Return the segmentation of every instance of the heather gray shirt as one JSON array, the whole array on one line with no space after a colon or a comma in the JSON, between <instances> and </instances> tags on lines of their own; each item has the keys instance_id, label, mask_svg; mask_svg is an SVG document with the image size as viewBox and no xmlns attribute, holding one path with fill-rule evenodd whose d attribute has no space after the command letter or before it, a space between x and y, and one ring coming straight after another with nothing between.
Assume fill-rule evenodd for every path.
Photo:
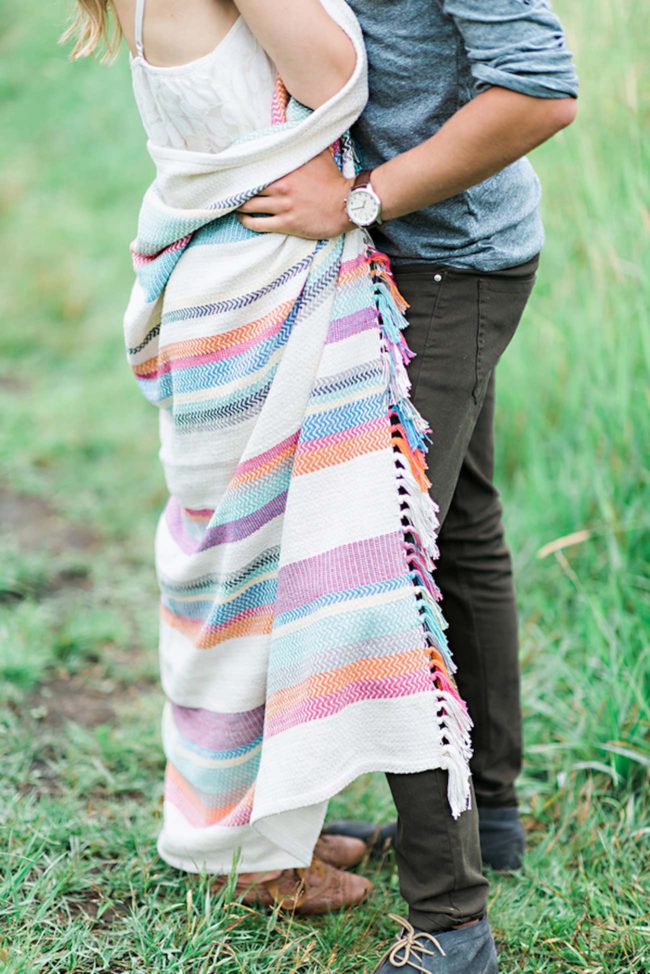
<instances>
[{"instance_id":1,"label":"heather gray shirt","mask_svg":"<svg viewBox=\"0 0 650 974\"><path fill-rule=\"evenodd\" d=\"M578 81L561 25L546 0L348 0L361 22L368 50L370 94L368 106L353 131L364 167L372 168L427 139L466 102L485 89L496 85L536 97L558 98L577 95ZM379 247L397 260L425 260L481 270L496 270L525 262L539 252L544 238L539 212L540 186L529 160L522 159L465 192L413 214L391 221L373 234Z\"/></svg>"}]
</instances>

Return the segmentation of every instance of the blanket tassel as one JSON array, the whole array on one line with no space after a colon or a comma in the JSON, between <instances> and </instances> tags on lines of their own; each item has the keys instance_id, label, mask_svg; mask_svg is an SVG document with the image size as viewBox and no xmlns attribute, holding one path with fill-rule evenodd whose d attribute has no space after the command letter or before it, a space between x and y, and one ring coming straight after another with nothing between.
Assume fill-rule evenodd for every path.
<instances>
[{"instance_id":1,"label":"blanket tassel","mask_svg":"<svg viewBox=\"0 0 650 974\"><path fill-rule=\"evenodd\" d=\"M457 818L469 805L469 761L471 754L470 733L472 722L453 677L456 669L445 633L447 624L440 608L441 594L432 576L437 558L438 507L428 493L431 483L426 473L428 445L432 430L410 400L411 385L406 366L414 356L403 334L408 324L404 314L408 307L393 278L388 258L373 247L368 247L367 260L371 271L382 344L382 362L387 388L392 445L394 452L402 516L403 544L410 577L414 586L420 619L428 651L429 667L436 692L437 718L448 774L448 798L453 816Z\"/></svg>"}]
</instances>

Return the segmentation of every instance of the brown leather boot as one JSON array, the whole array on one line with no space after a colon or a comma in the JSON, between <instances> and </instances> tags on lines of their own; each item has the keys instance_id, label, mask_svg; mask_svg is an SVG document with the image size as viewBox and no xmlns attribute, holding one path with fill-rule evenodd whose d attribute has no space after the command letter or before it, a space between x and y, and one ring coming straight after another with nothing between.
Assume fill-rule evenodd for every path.
<instances>
[{"instance_id":1,"label":"brown leather boot","mask_svg":"<svg viewBox=\"0 0 650 974\"><path fill-rule=\"evenodd\" d=\"M233 895L249 906L259 906L272 907L279 903L283 909L302 915L316 915L358 905L366 898L372 888L371 882L363 877L334 868L315 857L309 867L239 874ZM217 882L217 889L224 884L225 878Z\"/></svg>"},{"instance_id":2,"label":"brown leather boot","mask_svg":"<svg viewBox=\"0 0 650 974\"><path fill-rule=\"evenodd\" d=\"M363 840L341 835L335 835L321 834L314 847L314 856L324 862L339 869L347 869L358 864L364 857L369 849Z\"/></svg>"}]
</instances>

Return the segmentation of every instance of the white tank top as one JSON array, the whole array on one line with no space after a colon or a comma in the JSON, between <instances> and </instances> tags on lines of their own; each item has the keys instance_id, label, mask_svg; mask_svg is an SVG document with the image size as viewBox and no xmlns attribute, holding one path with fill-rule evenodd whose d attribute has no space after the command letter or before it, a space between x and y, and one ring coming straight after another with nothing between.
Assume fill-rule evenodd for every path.
<instances>
[{"instance_id":1,"label":"white tank top","mask_svg":"<svg viewBox=\"0 0 650 974\"><path fill-rule=\"evenodd\" d=\"M145 58L142 40L144 0L137 0L135 30L136 56L130 58L134 94L143 125L150 140L157 145L196 151L220 152L241 137L270 124L276 72L274 65L256 39L241 16L214 50L202 57L181 65L169 67L150 65Z\"/></svg>"}]
</instances>

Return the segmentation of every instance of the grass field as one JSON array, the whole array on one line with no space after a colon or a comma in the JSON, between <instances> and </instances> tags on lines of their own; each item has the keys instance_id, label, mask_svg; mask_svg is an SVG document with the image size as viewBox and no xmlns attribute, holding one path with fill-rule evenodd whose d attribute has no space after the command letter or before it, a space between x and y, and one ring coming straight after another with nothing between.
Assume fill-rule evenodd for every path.
<instances>
[{"instance_id":1,"label":"grass field","mask_svg":"<svg viewBox=\"0 0 650 974\"><path fill-rule=\"evenodd\" d=\"M154 525L165 495L157 460L157 418L138 393L124 362L120 320L131 280L128 251L139 200L151 172L129 90L128 66L70 65L55 42L65 18L65 3L0 0L0 217L4 259L0 265L0 823L0 969L7 974L121 972L155 974L364 972L393 934L384 913L403 909L392 859L372 867L377 889L365 910L309 921L258 914L210 894L207 880L177 873L157 859L153 842L159 823L162 782L156 649L157 595L151 554ZM608 0L579 4L556 0L578 59L583 89L578 123L534 155L545 189L546 246L536 295L499 373L499 475L517 567L522 619L526 753L521 795L530 848L521 874L492 876L491 919L500 946L503 974L642 974L650 971L649 790L648 582L647 392L643 385L650 355L647 196L649 106L641 100L649 10ZM332 802L329 814L367 814L377 822L393 812L382 776L360 779ZM542 546L580 530L579 542L539 558Z\"/></svg>"}]
</instances>

